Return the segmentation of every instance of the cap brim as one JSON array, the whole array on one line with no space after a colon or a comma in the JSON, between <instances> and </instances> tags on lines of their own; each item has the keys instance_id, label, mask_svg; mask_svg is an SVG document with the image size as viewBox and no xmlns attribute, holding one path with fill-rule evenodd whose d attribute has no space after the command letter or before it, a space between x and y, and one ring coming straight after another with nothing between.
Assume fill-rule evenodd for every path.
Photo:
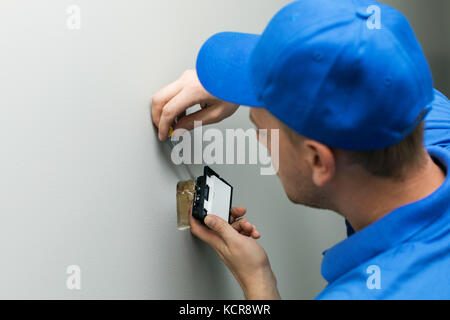
<instances>
[{"instance_id":1,"label":"cap brim","mask_svg":"<svg viewBox=\"0 0 450 320\"><path fill-rule=\"evenodd\" d=\"M261 35L229 32L223 32L214 35L204 43L198 55L196 66L198 76L201 83L208 92L219 99L236 104L257 107L263 107L263 103L259 101L250 77L250 66L249 62L251 54Z\"/></svg>"}]
</instances>

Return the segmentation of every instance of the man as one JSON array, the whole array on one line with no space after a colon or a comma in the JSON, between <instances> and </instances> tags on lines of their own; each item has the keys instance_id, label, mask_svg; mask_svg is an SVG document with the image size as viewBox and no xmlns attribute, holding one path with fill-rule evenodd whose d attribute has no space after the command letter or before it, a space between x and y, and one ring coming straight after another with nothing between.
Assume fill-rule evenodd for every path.
<instances>
[{"instance_id":1,"label":"man","mask_svg":"<svg viewBox=\"0 0 450 320\"><path fill-rule=\"evenodd\" d=\"M196 71L187 71L176 81L153 95L152 116L161 140L165 140L176 117L195 104L202 104L202 110L179 119L174 128L192 129L194 120L201 120L205 124L217 122L233 114L240 105L252 106L249 117L260 129L280 129L279 145L280 155L278 175L290 200L296 203L335 211L348 220L348 238L325 252L321 272L329 284L317 298L322 299L419 299L450 298L450 179L447 175L450 158L450 104L446 97L434 89L428 64L406 18L393 8L368 0L302 0L290 4L277 13L261 35L234 33L218 33L205 43L199 53ZM211 214L205 220L207 228L191 218L191 232L212 246L236 278L248 299L278 299L279 295L275 278L264 250L255 240L260 236L256 228L243 217L245 208L232 208L232 225Z\"/></svg>"}]
</instances>

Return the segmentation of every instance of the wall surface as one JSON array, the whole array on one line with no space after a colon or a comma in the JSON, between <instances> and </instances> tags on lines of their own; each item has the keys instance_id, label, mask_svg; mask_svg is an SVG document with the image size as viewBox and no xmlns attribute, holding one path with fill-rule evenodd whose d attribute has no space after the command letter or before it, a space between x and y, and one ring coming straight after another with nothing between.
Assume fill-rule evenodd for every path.
<instances>
[{"instance_id":1,"label":"wall surface","mask_svg":"<svg viewBox=\"0 0 450 320\"><path fill-rule=\"evenodd\" d=\"M239 286L211 248L192 236L189 231L176 230L175 186L184 173L170 163L168 147L157 140L149 111L151 97L154 92L178 77L183 70L194 67L196 54L202 43L213 33L226 30L260 33L273 14L288 1L274 0L170 0L166 1L126 0L42 0L36 1L16 0L0 2L0 259L0 298L59 298L64 299L121 298L226 299L243 298ZM247 206L249 219L257 225L262 235L260 242L268 253L283 298L312 298L326 285L320 274L321 252L345 237L344 221L337 215L290 204L276 176L260 176L258 165L215 165L215 169L235 186L233 204ZM241 108L236 115L220 124L217 128L249 128L248 108ZM67 269L72 264L81 268L81 290L69 290L66 285ZM74 3L81 14L81 29L73 28ZM201 165L191 168L198 175L201 171Z\"/></svg>"},{"instance_id":2,"label":"wall surface","mask_svg":"<svg viewBox=\"0 0 450 320\"><path fill-rule=\"evenodd\" d=\"M287 1L263 0L128 1L122 0L33 1L17 0L0 2L0 147L0 258L0 298L205 298L243 298L240 289L231 275L211 249L186 231L176 230L175 188L180 176L168 157L166 146L159 143L150 120L149 105L153 93L179 76L183 70L194 67L197 53L202 43L213 33L224 30L261 32L269 19ZM235 203L248 206L249 216L261 230L262 238L280 282L280 291L285 298L312 298L325 284L320 276L321 251L343 237L342 224L330 215L303 215L304 208L290 205L275 177L261 177L257 166L215 166L235 187ZM70 290L66 287L67 269L72 264L81 268L81 290ZM222 125L249 127L248 110L244 108L236 117ZM81 29L74 29L74 5L81 11Z\"/></svg>"},{"instance_id":3,"label":"wall surface","mask_svg":"<svg viewBox=\"0 0 450 320\"><path fill-rule=\"evenodd\" d=\"M382 2L392 6L401 11L409 20L414 29L416 35L422 46L431 68L435 87L444 93L448 96L450 95L450 21L449 17L450 9L450 1L446 0L435 0L431 1L419 0L382 0Z\"/></svg>"}]
</instances>

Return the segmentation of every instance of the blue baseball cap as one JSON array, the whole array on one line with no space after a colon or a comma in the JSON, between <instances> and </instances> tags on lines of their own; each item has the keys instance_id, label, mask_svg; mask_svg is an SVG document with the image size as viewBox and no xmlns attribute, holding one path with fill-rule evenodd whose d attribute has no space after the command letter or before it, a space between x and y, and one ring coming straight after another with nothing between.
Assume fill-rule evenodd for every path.
<instances>
[{"instance_id":1,"label":"blue baseball cap","mask_svg":"<svg viewBox=\"0 0 450 320\"><path fill-rule=\"evenodd\" d=\"M198 55L196 67L199 79L206 90L217 98L242 105L265 108L279 120L298 133L332 147L348 150L377 150L396 144L406 137L425 117L430 108L433 97L433 83L428 63L408 21L399 11L375 1L363 0L300 0L287 5L274 16L261 35L231 32L217 33L205 42Z\"/></svg>"}]
</instances>

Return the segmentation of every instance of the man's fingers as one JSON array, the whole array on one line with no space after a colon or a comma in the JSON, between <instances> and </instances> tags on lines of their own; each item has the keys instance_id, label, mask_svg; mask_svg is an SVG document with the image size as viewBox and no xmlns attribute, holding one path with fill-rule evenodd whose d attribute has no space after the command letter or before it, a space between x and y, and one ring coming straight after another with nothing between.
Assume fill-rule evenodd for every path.
<instances>
[{"instance_id":1,"label":"man's fingers","mask_svg":"<svg viewBox=\"0 0 450 320\"><path fill-rule=\"evenodd\" d=\"M260 238L260 234L256 227L255 227L251 234L251 237L255 239L259 239Z\"/></svg>"},{"instance_id":2,"label":"man's fingers","mask_svg":"<svg viewBox=\"0 0 450 320\"><path fill-rule=\"evenodd\" d=\"M216 123L232 115L238 109L238 105L234 105L223 101L218 103L216 102L208 106L206 103L201 103L201 110L195 112L183 118L179 118L177 123L174 129L181 128L188 130L192 130L194 127L194 121L201 121L202 125L206 125Z\"/></svg>"},{"instance_id":3,"label":"man's fingers","mask_svg":"<svg viewBox=\"0 0 450 320\"><path fill-rule=\"evenodd\" d=\"M182 90L165 105L162 110L161 116L159 120L158 129L158 135L160 140L164 140L168 137L169 128L173 123L176 117L182 113L187 109L192 106L196 104L192 97L184 90Z\"/></svg>"},{"instance_id":4,"label":"man's fingers","mask_svg":"<svg viewBox=\"0 0 450 320\"><path fill-rule=\"evenodd\" d=\"M238 220L231 223L231 225L236 231L241 232L242 230L242 225L245 220L248 220L246 219L240 219L242 220Z\"/></svg>"},{"instance_id":5,"label":"man's fingers","mask_svg":"<svg viewBox=\"0 0 450 320\"><path fill-rule=\"evenodd\" d=\"M242 217L246 212L246 208L244 207L232 207L231 210L231 214L236 218Z\"/></svg>"},{"instance_id":6,"label":"man's fingers","mask_svg":"<svg viewBox=\"0 0 450 320\"><path fill-rule=\"evenodd\" d=\"M212 214L208 214L205 218L204 222L210 229L214 231L224 240L226 244L230 244L230 243L234 238L236 235L236 230L227 222L221 218Z\"/></svg>"},{"instance_id":7,"label":"man's fingers","mask_svg":"<svg viewBox=\"0 0 450 320\"><path fill-rule=\"evenodd\" d=\"M202 109L200 110L183 117L178 119L178 121L174 127L174 130L181 128L188 130L188 131L193 129L194 127L194 121L201 121L203 126L204 125L210 124L215 122L215 114L214 105L213 107Z\"/></svg>"},{"instance_id":8,"label":"man's fingers","mask_svg":"<svg viewBox=\"0 0 450 320\"><path fill-rule=\"evenodd\" d=\"M213 231L208 229L192 216L192 212L189 217L190 227L191 233L197 237L201 240L207 243L212 247L216 249L220 248L223 244L223 241L220 236Z\"/></svg>"},{"instance_id":9,"label":"man's fingers","mask_svg":"<svg viewBox=\"0 0 450 320\"><path fill-rule=\"evenodd\" d=\"M188 130L192 130L194 127L194 121L201 121L202 125L206 125L219 122L223 119L223 109L222 111L223 106L222 104L218 104L209 107L203 108L197 111L179 119L177 123L174 128L175 129L182 128Z\"/></svg>"},{"instance_id":10,"label":"man's fingers","mask_svg":"<svg viewBox=\"0 0 450 320\"><path fill-rule=\"evenodd\" d=\"M232 224L232 227L241 234L246 236L250 236L256 239L260 237L260 235L258 231L255 226L251 224L248 220L244 218L245 219L240 219L236 221Z\"/></svg>"},{"instance_id":11,"label":"man's fingers","mask_svg":"<svg viewBox=\"0 0 450 320\"><path fill-rule=\"evenodd\" d=\"M246 208L244 207L232 207L230 211L231 215L231 223L232 223L237 219L243 216L246 212Z\"/></svg>"},{"instance_id":12,"label":"man's fingers","mask_svg":"<svg viewBox=\"0 0 450 320\"><path fill-rule=\"evenodd\" d=\"M166 104L169 101L175 96L182 90L182 84L180 80L176 80L170 84L160 90L153 95L152 100L151 113L153 122L157 126L159 126L160 119L163 108Z\"/></svg>"}]
</instances>

